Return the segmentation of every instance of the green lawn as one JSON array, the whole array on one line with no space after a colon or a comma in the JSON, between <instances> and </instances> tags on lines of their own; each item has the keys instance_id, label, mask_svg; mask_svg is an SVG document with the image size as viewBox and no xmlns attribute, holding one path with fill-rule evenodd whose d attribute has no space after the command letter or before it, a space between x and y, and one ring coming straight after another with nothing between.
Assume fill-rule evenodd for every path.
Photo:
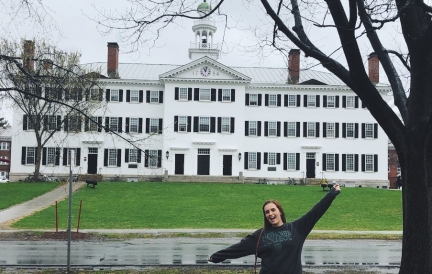
<instances>
[{"instance_id":1,"label":"green lawn","mask_svg":"<svg viewBox=\"0 0 432 274\"><path fill-rule=\"evenodd\" d=\"M262 204L268 199L276 199L280 201L284 208L288 221L296 219L305 213L326 194L319 186L303 186L201 183L122 183L100 182L95 189L84 187L73 196L73 228L77 225L80 199L82 202L80 229L139 228L233 228L254 229L263 226L263 218L261 210ZM342 188L342 192L336 199L326 214L313 229L346 230L402 230L401 191L368 188ZM53 206L14 223L12 227L32 229L40 228L50 229L55 228L55 208ZM67 229L68 200L59 203L59 228Z\"/></svg>"},{"instance_id":2,"label":"green lawn","mask_svg":"<svg viewBox=\"0 0 432 274\"><path fill-rule=\"evenodd\" d=\"M19 204L26 201L30 200L47 192L53 189L59 185L58 183L54 182L15 182L11 183L4 183L0 184L0 210L7 208L13 205Z\"/></svg>"}]
</instances>

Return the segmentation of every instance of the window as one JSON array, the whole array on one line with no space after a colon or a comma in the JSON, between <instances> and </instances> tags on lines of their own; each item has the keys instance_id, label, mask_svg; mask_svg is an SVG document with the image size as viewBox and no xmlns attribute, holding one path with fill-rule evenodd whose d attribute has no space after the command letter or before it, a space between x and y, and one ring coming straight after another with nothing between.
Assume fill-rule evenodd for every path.
<instances>
[{"instance_id":1,"label":"window","mask_svg":"<svg viewBox=\"0 0 432 274\"><path fill-rule=\"evenodd\" d=\"M1 159L10 159L6 156L0 156L0 161L0 165L9 165L9 162L3 161L1 161Z\"/></svg>"},{"instance_id":2,"label":"window","mask_svg":"<svg viewBox=\"0 0 432 274\"><path fill-rule=\"evenodd\" d=\"M199 117L199 132L210 132L210 117Z\"/></svg>"},{"instance_id":3,"label":"window","mask_svg":"<svg viewBox=\"0 0 432 274\"><path fill-rule=\"evenodd\" d=\"M326 137L334 138L335 136L335 123L331 122L327 122L326 125Z\"/></svg>"},{"instance_id":4,"label":"window","mask_svg":"<svg viewBox=\"0 0 432 274\"><path fill-rule=\"evenodd\" d=\"M365 128L365 132L364 137L367 138L374 138L374 124L370 123L366 123L364 126Z\"/></svg>"},{"instance_id":5,"label":"window","mask_svg":"<svg viewBox=\"0 0 432 274\"><path fill-rule=\"evenodd\" d=\"M55 165L56 163L56 148L52 147L48 147L47 149L46 162L47 165Z\"/></svg>"},{"instance_id":6,"label":"window","mask_svg":"<svg viewBox=\"0 0 432 274\"><path fill-rule=\"evenodd\" d=\"M230 122L231 118L229 117L221 117L221 132L224 133L230 133L231 125L230 127Z\"/></svg>"},{"instance_id":7,"label":"window","mask_svg":"<svg viewBox=\"0 0 432 274\"><path fill-rule=\"evenodd\" d=\"M307 98L307 107L315 107L316 105L316 96L314 95L308 95Z\"/></svg>"},{"instance_id":8,"label":"window","mask_svg":"<svg viewBox=\"0 0 432 274\"><path fill-rule=\"evenodd\" d=\"M96 101L98 101L102 99L101 96L102 98L101 93L102 95L101 90L97 89L90 89L90 99Z\"/></svg>"},{"instance_id":9,"label":"window","mask_svg":"<svg viewBox=\"0 0 432 274\"><path fill-rule=\"evenodd\" d=\"M269 122L268 123L268 136L276 137L277 135L277 122L273 121Z\"/></svg>"},{"instance_id":10,"label":"window","mask_svg":"<svg viewBox=\"0 0 432 274\"><path fill-rule=\"evenodd\" d=\"M159 103L159 91L150 91L150 103Z\"/></svg>"},{"instance_id":11,"label":"window","mask_svg":"<svg viewBox=\"0 0 432 274\"><path fill-rule=\"evenodd\" d=\"M139 91L137 90L131 90L130 93L130 102L134 102L135 103L139 102Z\"/></svg>"},{"instance_id":12,"label":"window","mask_svg":"<svg viewBox=\"0 0 432 274\"><path fill-rule=\"evenodd\" d=\"M110 101L119 101L119 90L115 90L111 89L110 92Z\"/></svg>"},{"instance_id":13,"label":"window","mask_svg":"<svg viewBox=\"0 0 432 274\"><path fill-rule=\"evenodd\" d=\"M187 120L187 116L178 116L178 131L181 132L187 132L187 124L188 124Z\"/></svg>"},{"instance_id":14,"label":"window","mask_svg":"<svg viewBox=\"0 0 432 274\"><path fill-rule=\"evenodd\" d=\"M346 96L346 108L354 108L355 106L355 96Z\"/></svg>"},{"instance_id":15,"label":"window","mask_svg":"<svg viewBox=\"0 0 432 274\"><path fill-rule=\"evenodd\" d=\"M211 90L209 89L200 89L199 92L199 101L211 101Z\"/></svg>"},{"instance_id":16,"label":"window","mask_svg":"<svg viewBox=\"0 0 432 274\"><path fill-rule=\"evenodd\" d=\"M27 147L26 150L26 155L25 164L35 164L36 148L32 147Z\"/></svg>"},{"instance_id":17,"label":"window","mask_svg":"<svg viewBox=\"0 0 432 274\"><path fill-rule=\"evenodd\" d=\"M287 170L296 170L296 153L287 153Z\"/></svg>"},{"instance_id":18,"label":"window","mask_svg":"<svg viewBox=\"0 0 432 274\"><path fill-rule=\"evenodd\" d=\"M186 88L180 88L179 91L179 100L183 100L187 101L188 99L188 89Z\"/></svg>"},{"instance_id":19,"label":"window","mask_svg":"<svg viewBox=\"0 0 432 274\"><path fill-rule=\"evenodd\" d=\"M333 154L326 154L326 170L329 171L335 171L335 155Z\"/></svg>"},{"instance_id":20,"label":"window","mask_svg":"<svg viewBox=\"0 0 432 274\"><path fill-rule=\"evenodd\" d=\"M7 142L0 142L0 150L9 150L9 143Z\"/></svg>"},{"instance_id":21,"label":"window","mask_svg":"<svg viewBox=\"0 0 432 274\"><path fill-rule=\"evenodd\" d=\"M316 127L316 123L314 122L307 122L307 137L315 137L316 135L316 131L315 133Z\"/></svg>"},{"instance_id":22,"label":"window","mask_svg":"<svg viewBox=\"0 0 432 274\"><path fill-rule=\"evenodd\" d=\"M69 116L68 121L68 131L76 132L81 131L81 121L79 116L75 115L71 116Z\"/></svg>"},{"instance_id":23,"label":"window","mask_svg":"<svg viewBox=\"0 0 432 274\"><path fill-rule=\"evenodd\" d=\"M374 155L370 154L366 154L365 157L365 171L370 172L374 171Z\"/></svg>"},{"instance_id":24,"label":"window","mask_svg":"<svg viewBox=\"0 0 432 274\"><path fill-rule=\"evenodd\" d=\"M26 130L33 130L35 129L35 125L37 117L34 115L25 115L25 116L27 120L26 123L27 121L27 126Z\"/></svg>"},{"instance_id":25,"label":"window","mask_svg":"<svg viewBox=\"0 0 432 274\"><path fill-rule=\"evenodd\" d=\"M108 166L117 166L117 149L108 149Z\"/></svg>"},{"instance_id":26,"label":"window","mask_svg":"<svg viewBox=\"0 0 432 274\"><path fill-rule=\"evenodd\" d=\"M132 133L138 133L139 127L139 118L129 118L129 132Z\"/></svg>"},{"instance_id":27,"label":"window","mask_svg":"<svg viewBox=\"0 0 432 274\"><path fill-rule=\"evenodd\" d=\"M150 121L150 133L159 133L159 119L155 118L151 118Z\"/></svg>"},{"instance_id":28,"label":"window","mask_svg":"<svg viewBox=\"0 0 432 274\"><path fill-rule=\"evenodd\" d=\"M335 106L335 96L327 96L327 107L330 108L334 108Z\"/></svg>"},{"instance_id":29,"label":"window","mask_svg":"<svg viewBox=\"0 0 432 274\"><path fill-rule=\"evenodd\" d=\"M57 116L53 115L51 115L47 117L48 121L48 130L56 130L57 128Z\"/></svg>"},{"instance_id":30,"label":"window","mask_svg":"<svg viewBox=\"0 0 432 274\"><path fill-rule=\"evenodd\" d=\"M110 131L115 132L119 131L118 130L118 117L110 117L109 120L109 127Z\"/></svg>"},{"instance_id":31,"label":"window","mask_svg":"<svg viewBox=\"0 0 432 274\"><path fill-rule=\"evenodd\" d=\"M75 160L75 165L79 165L77 164L79 160L78 159L77 149L75 148L67 148L67 150L65 151L67 151L66 155L63 155L63 157L67 157L67 158L66 162L68 167L70 165L71 155L72 150L73 152L73 156Z\"/></svg>"},{"instance_id":32,"label":"window","mask_svg":"<svg viewBox=\"0 0 432 274\"><path fill-rule=\"evenodd\" d=\"M248 155L248 169L257 169L257 153L255 152L249 152Z\"/></svg>"},{"instance_id":33,"label":"window","mask_svg":"<svg viewBox=\"0 0 432 274\"><path fill-rule=\"evenodd\" d=\"M257 136L257 121L249 121L249 136Z\"/></svg>"},{"instance_id":34,"label":"window","mask_svg":"<svg viewBox=\"0 0 432 274\"><path fill-rule=\"evenodd\" d=\"M355 126L354 128L354 123L347 123L346 126L346 137L349 138L354 138L355 134L354 136L354 132Z\"/></svg>"},{"instance_id":35,"label":"window","mask_svg":"<svg viewBox=\"0 0 432 274\"><path fill-rule=\"evenodd\" d=\"M268 165L276 165L276 153L270 152L268 154Z\"/></svg>"},{"instance_id":36,"label":"window","mask_svg":"<svg viewBox=\"0 0 432 274\"><path fill-rule=\"evenodd\" d=\"M249 94L249 105L254 106L258 105L258 94Z\"/></svg>"},{"instance_id":37,"label":"window","mask_svg":"<svg viewBox=\"0 0 432 274\"><path fill-rule=\"evenodd\" d=\"M90 120L89 121L89 131L94 131L94 132L98 131L99 128L98 123L98 117L92 116L94 117L89 117L92 119Z\"/></svg>"},{"instance_id":38,"label":"window","mask_svg":"<svg viewBox=\"0 0 432 274\"><path fill-rule=\"evenodd\" d=\"M148 163L150 168L154 168L158 167L158 150L149 150L149 156L148 154L149 159Z\"/></svg>"},{"instance_id":39,"label":"window","mask_svg":"<svg viewBox=\"0 0 432 274\"><path fill-rule=\"evenodd\" d=\"M288 95L288 107L296 107L297 105L297 96L295 95Z\"/></svg>"},{"instance_id":40,"label":"window","mask_svg":"<svg viewBox=\"0 0 432 274\"><path fill-rule=\"evenodd\" d=\"M222 101L225 102L231 102L231 90L229 89L222 89Z\"/></svg>"},{"instance_id":41,"label":"window","mask_svg":"<svg viewBox=\"0 0 432 274\"><path fill-rule=\"evenodd\" d=\"M138 161L138 149L129 149L129 163L137 163Z\"/></svg>"},{"instance_id":42,"label":"window","mask_svg":"<svg viewBox=\"0 0 432 274\"><path fill-rule=\"evenodd\" d=\"M271 106L277 106L277 95L275 94L269 94L269 95L268 99L269 97L268 105Z\"/></svg>"},{"instance_id":43,"label":"window","mask_svg":"<svg viewBox=\"0 0 432 274\"><path fill-rule=\"evenodd\" d=\"M354 154L346 154L346 171L355 171L355 159Z\"/></svg>"},{"instance_id":44,"label":"window","mask_svg":"<svg viewBox=\"0 0 432 274\"><path fill-rule=\"evenodd\" d=\"M290 137L296 137L296 122L287 122L287 136Z\"/></svg>"}]
</instances>

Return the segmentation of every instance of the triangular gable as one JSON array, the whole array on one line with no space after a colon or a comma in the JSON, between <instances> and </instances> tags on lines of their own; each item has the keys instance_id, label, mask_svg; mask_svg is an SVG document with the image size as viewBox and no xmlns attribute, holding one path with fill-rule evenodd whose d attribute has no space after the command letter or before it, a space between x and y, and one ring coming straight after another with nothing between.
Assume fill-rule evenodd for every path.
<instances>
[{"instance_id":1,"label":"triangular gable","mask_svg":"<svg viewBox=\"0 0 432 274\"><path fill-rule=\"evenodd\" d=\"M183 80L189 79L219 81L235 81L250 82L251 78L214 60L206 56L189 63L167 72L158 76L160 80Z\"/></svg>"},{"instance_id":2,"label":"triangular gable","mask_svg":"<svg viewBox=\"0 0 432 274\"><path fill-rule=\"evenodd\" d=\"M327 84L322 82L315 79L309 79L309 80L299 83L301 85L327 85Z\"/></svg>"}]
</instances>

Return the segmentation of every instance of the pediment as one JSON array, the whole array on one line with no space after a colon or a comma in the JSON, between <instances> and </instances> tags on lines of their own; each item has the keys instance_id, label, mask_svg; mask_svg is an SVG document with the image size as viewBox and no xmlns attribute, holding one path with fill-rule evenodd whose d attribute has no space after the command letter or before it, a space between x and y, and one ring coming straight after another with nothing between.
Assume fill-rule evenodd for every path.
<instances>
[{"instance_id":1,"label":"pediment","mask_svg":"<svg viewBox=\"0 0 432 274\"><path fill-rule=\"evenodd\" d=\"M206 56L189 63L167 72L159 75L159 79L162 80L187 81L191 80L198 81L229 81L250 82L251 78L214 60Z\"/></svg>"}]
</instances>

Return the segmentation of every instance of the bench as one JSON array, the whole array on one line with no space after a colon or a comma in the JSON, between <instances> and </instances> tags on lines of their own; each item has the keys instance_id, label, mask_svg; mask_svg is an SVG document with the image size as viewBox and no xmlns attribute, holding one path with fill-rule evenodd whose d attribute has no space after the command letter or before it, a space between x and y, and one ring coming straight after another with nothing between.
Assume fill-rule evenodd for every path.
<instances>
[{"instance_id":1,"label":"bench","mask_svg":"<svg viewBox=\"0 0 432 274\"><path fill-rule=\"evenodd\" d=\"M87 185L87 187L91 186L89 187L95 188L96 184L97 186L97 181L95 180L87 180L85 181Z\"/></svg>"},{"instance_id":2,"label":"bench","mask_svg":"<svg viewBox=\"0 0 432 274\"><path fill-rule=\"evenodd\" d=\"M324 192L326 187L330 190L333 186L333 184L331 183L321 183L321 186L323 189Z\"/></svg>"}]
</instances>

